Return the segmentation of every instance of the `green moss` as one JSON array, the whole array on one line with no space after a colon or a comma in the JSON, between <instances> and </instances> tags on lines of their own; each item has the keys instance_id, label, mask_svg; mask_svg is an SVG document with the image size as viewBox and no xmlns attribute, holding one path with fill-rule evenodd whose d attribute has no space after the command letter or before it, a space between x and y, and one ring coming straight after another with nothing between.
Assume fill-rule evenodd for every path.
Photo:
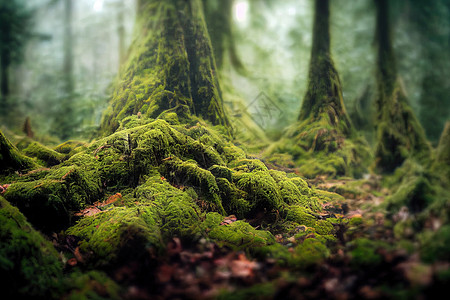
<instances>
[{"instance_id":1,"label":"green moss","mask_svg":"<svg viewBox=\"0 0 450 300\"><path fill-rule=\"evenodd\" d=\"M304 225L310 227L314 227L316 223L316 217L313 215L311 210L302 206L294 205L292 205L285 209L286 219L287 220L295 222L301 225Z\"/></svg>"},{"instance_id":2,"label":"green moss","mask_svg":"<svg viewBox=\"0 0 450 300\"><path fill-rule=\"evenodd\" d=\"M295 259L300 267L302 268L320 264L326 260L324 259L329 258L330 252L326 246L321 242L316 239L312 238L308 238L305 240L295 248Z\"/></svg>"},{"instance_id":3,"label":"green moss","mask_svg":"<svg viewBox=\"0 0 450 300\"><path fill-rule=\"evenodd\" d=\"M196 197L196 193L191 193L188 191L183 191L170 185L167 181L162 179L157 175L148 178L145 183L136 188L135 193L137 200L143 204L155 206L158 217L158 223L163 237L168 238L175 236L182 237L182 238L192 236L198 226L200 213L200 209L195 203Z\"/></svg>"},{"instance_id":4,"label":"green moss","mask_svg":"<svg viewBox=\"0 0 450 300\"><path fill-rule=\"evenodd\" d=\"M268 245L275 243L275 239L269 231L257 230L247 223L243 221L236 221L230 224L221 225L221 223L224 219L224 217L216 213L208 213L204 222L200 225L202 230L207 236L209 238L213 240L220 245L231 247L236 250L241 249L246 249Z\"/></svg>"},{"instance_id":5,"label":"green moss","mask_svg":"<svg viewBox=\"0 0 450 300\"><path fill-rule=\"evenodd\" d=\"M277 184L268 171L263 171L256 169L250 173L245 173L241 171L235 173L233 180L238 188L246 192L247 194L246 200L252 205L253 209L260 211L265 211L270 212L279 209L282 202L282 197Z\"/></svg>"},{"instance_id":6,"label":"green moss","mask_svg":"<svg viewBox=\"0 0 450 300\"><path fill-rule=\"evenodd\" d=\"M112 280L104 273L97 271L90 271L82 274L75 272L73 273L65 279L65 290L63 298L68 300L87 299L105 300L110 299L121 299L120 294L120 288L118 284Z\"/></svg>"},{"instance_id":7,"label":"green moss","mask_svg":"<svg viewBox=\"0 0 450 300\"><path fill-rule=\"evenodd\" d=\"M13 146L9 140L5 137L0 130L0 163L2 167L0 170L0 174L5 174L17 171L25 171L33 169L38 167L38 164L26 156L20 153L17 148Z\"/></svg>"},{"instance_id":8,"label":"green moss","mask_svg":"<svg viewBox=\"0 0 450 300\"><path fill-rule=\"evenodd\" d=\"M86 253L92 253L89 257L90 262L93 266L102 267L116 263L138 258L146 255L149 248L160 250L162 246L161 234L158 225L158 218L154 206L148 205L139 205L141 206L127 208L123 207L115 207L110 210L91 216L84 217L75 225L67 230L66 233L77 236L83 240L80 243L80 250Z\"/></svg>"},{"instance_id":9,"label":"green moss","mask_svg":"<svg viewBox=\"0 0 450 300\"><path fill-rule=\"evenodd\" d=\"M425 232L421 234L420 239L420 250L421 258L426 262L430 263L438 261L448 261L450 258L450 254L448 250L450 246L450 225L447 224L438 229L436 232Z\"/></svg>"},{"instance_id":10,"label":"green moss","mask_svg":"<svg viewBox=\"0 0 450 300\"><path fill-rule=\"evenodd\" d=\"M376 251L383 248L386 249L388 248L387 244L377 241L370 240L365 238L358 238L353 242L354 246L351 252L351 263L354 267L358 269L363 268L374 268L380 265L383 259L381 255Z\"/></svg>"},{"instance_id":11,"label":"green moss","mask_svg":"<svg viewBox=\"0 0 450 300\"><path fill-rule=\"evenodd\" d=\"M4 198L0 197L0 241L0 278L3 297L8 299L19 298L52 298L57 291L58 281L62 275L62 264L59 260L58 253L48 241L28 223L23 214L16 208L10 205Z\"/></svg>"},{"instance_id":12,"label":"green moss","mask_svg":"<svg viewBox=\"0 0 450 300\"><path fill-rule=\"evenodd\" d=\"M177 158L173 158L164 162L160 167L160 173L172 183L181 186L189 186L198 189L199 194L203 196L205 200L211 203L218 212L225 214L221 201L221 200L217 194L219 191L215 178L210 171L200 168L195 162L183 161Z\"/></svg>"},{"instance_id":13,"label":"green moss","mask_svg":"<svg viewBox=\"0 0 450 300\"><path fill-rule=\"evenodd\" d=\"M235 214L238 218L242 219L249 215L253 206L246 200L247 196L247 193L239 189L233 184L225 178L216 178L216 181L219 188L219 195L222 200L222 203L225 210L226 211L231 214Z\"/></svg>"},{"instance_id":14,"label":"green moss","mask_svg":"<svg viewBox=\"0 0 450 300\"><path fill-rule=\"evenodd\" d=\"M81 141L69 140L57 146L52 150L54 150L59 153L64 154L68 157L70 157L77 153L84 151L87 147L87 144Z\"/></svg>"},{"instance_id":15,"label":"green moss","mask_svg":"<svg viewBox=\"0 0 450 300\"><path fill-rule=\"evenodd\" d=\"M129 116L139 114L152 118L160 117L166 119L173 124L178 123L173 114L160 115L165 111L171 109L177 114L186 106L192 115L198 115L215 124L219 124L231 127L224 111L218 80L215 74L215 64L208 34L206 30L201 4L199 0L188 2L166 2L162 3L144 2L140 4L136 27L136 37L131 47L129 58L121 72L120 79L113 94L110 106L105 113L102 123L102 132L110 133L116 130L122 120Z\"/></svg>"},{"instance_id":16,"label":"green moss","mask_svg":"<svg viewBox=\"0 0 450 300\"><path fill-rule=\"evenodd\" d=\"M29 146L22 151L28 156L37 158L43 165L49 166L53 166L59 164L65 159L65 155L64 155L53 150L37 142L32 142L32 143L28 145Z\"/></svg>"},{"instance_id":17,"label":"green moss","mask_svg":"<svg viewBox=\"0 0 450 300\"><path fill-rule=\"evenodd\" d=\"M71 212L80 210L88 203L92 203L100 197L100 181L96 171L87 169L93 167L90 163L95 163L90 156L80 154L73 157L74 159L67 162L67 166L61 165L49 171L44 172L44 177L37 180L26 181L19 181L11 184L4 194L5 198L20 209L29 219L34 226L47 230L52 229L61 229L71 223ZM76 166L75 162L80 164L84 167ZM30 178L23 178L26 180Z\"/></svg>"}]
</instances>

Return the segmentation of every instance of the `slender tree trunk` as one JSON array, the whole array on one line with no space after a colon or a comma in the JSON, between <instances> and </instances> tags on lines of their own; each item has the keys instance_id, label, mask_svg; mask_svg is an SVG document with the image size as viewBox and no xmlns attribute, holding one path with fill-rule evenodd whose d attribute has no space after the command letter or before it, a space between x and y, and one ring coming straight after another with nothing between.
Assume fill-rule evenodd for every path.
<instances>
[{"instance_id":1,"label":"slender tree trunk","mask_svg":"<svg viewBox=\"0 0 450 300\"><path fill-rule=\"evenodd\" d=\"M375 0L377 14L376 19L376 30L375 37L377 44L377 84L378 94L376 102L376 108L377 114L376 118L377 138L377 143L375 155L377 168L379 172L389 173L402 164L406 158L413 156L421 160L429 158L430 152L430 147L426 140L424 132L422 127L416 118L411 108L407 102L406 94L403 89L398 77L395 56L392 41L392 32L389 13L389 4L387 0Z\"/></svg>"},{"instance_id":2,"label":"slender tree trunk","mask_svg":"<svg viewBox=\"0 0 450 300\"><path fill-rule=\"evenodd\" d=\"M210 40L204 18L201 0L149 0L145 1L139 0L136 30L136 39L131 46L129 58L114 92L110 107L105 114L101 126L103 132L111 132L118 128L120 120L127 116L138 114L154 118L166 110L187 108L190 113L200 116L216 125L220 124L230 128L230 124L225 114L219 83L216 74L216 66Z\"/></svg>"},{"instance_id":3,"label":"slender tree trunk","mask_svg":"<svg viewBox=\"0 0 450 300\"><path fill-rule=\"evenodd\" d=\"M65 140L72 136L74 130L77 125L74 116L74 92L75 88L74 73L73 37L72 29L73 7L73 0L64 0L63 4L64 14L64 22L63 59L63 85L62 89L63 95L59 109L58 109L53 128L53 132L63 140Z\"/></svg>"},{"instance_id":4,"label":"slender tree trunk","mask_svg":"<svg viewBox=\"0 0 450 300\"><path fill-rule=\"evenodd\" d=\"M125 48L125 35L124 14L124 2L121 0L118 2L117 15L117 33L118 39L119 59L119 67L123 62L125 58L126 49Z\"/></svg>"},{"instance_id":5,"label":"slender tree trunk","mask_svg":"<svg viewBox=\"0 0 450 300\"><path fill-rule=\"evenodd\" d=\"M65 85L64 90L70 102L73 95L75 86L74 82L73 73L74 66L73 59L73 38L72 27L73 5L72 0L64 0L64 61L63 68L65 79Z\"/></svg>"},{"instance_id":6,"label":"slender tree trunk","mask_svg":"<svg viewBox=\"0 0 450 300\"><path fill-rule=\"evenodd\" d=\"M10 89L9 91L9 74L10 58L10 54L8 50L3 50L1 54L0 55L0 73L1 81L0 85L1 85L0 89L1 93L0 98L5 99L9 96ZM5 100L1 101L5 102Z\"/></svg>"},{"instance_id":7,"label":"slender tree trunk","mask_svg":"<svg viewBox=\"0 0 450 300\"><path fill-rule=\"evenodd\" d=\"M313 40L309 70L309 79L307 92L303 101L299 116L299 121L310 119L314 121L327 116L331 126L340 126L344 134L350 133L351 125L343 103L342 88L338 73L334 65L330 52L330 19L329 0L315 0L315 8L313 30Z\"/></svg>"}]
</instances>

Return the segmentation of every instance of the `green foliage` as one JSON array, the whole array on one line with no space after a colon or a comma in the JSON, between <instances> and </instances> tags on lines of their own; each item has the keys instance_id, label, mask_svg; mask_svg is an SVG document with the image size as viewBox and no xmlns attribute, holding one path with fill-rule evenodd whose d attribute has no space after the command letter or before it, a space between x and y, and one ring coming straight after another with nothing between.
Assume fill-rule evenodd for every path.
<instances>
[{"instance_id":1,"label":"green foliage","mask_svg":"<svg viewBox=\"0 0 450 300\"><path fill-rule=\"evenodd\" d=\"M62 266L57 252L49 242L29 224L24 216L17 208L12 206L2 197L0 197L0 241L0 284L3 296L9 299L16 298L30 297L39 298L52 298L58 287L57 281L62 275Z\"/></svg>"}]
</instances>

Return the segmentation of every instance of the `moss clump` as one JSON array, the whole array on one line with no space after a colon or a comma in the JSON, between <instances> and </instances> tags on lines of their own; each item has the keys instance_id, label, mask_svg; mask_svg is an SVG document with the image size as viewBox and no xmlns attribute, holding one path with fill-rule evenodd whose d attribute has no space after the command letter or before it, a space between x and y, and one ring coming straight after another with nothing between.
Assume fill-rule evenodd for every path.
<instances>
[{"instance_id":1,"label":"moss clump","mask_svg":"<svg viewBox=\"0 0 450 300\"><path fill-rule=\"evenodd\" d=\"M358 269L363 268L374 268L380 265L383 260L382 256L376 251L379 249L385 248L384 249L388 248L388 245L381 242L371 240L364 238L357 238L353 243L353 248L351 251L351 262L354 267Z\"/></svg>"},{"instance_id":2,"label":"moss clump","mask_svg":"<svg viewBox=\"0 0 450 300\"><path fill-rule=\"evenodd\" d=\"M0 130L0 163L1 165L0 174L5 174L10 173L16 171L25 171L33 169L38 167L38 164L33 161L29 158L19 152L3 134Z\"/></svg>"},{"instance_id":3,"label":"moss clump","mask_svg":"<svg viewBox=\"0 0 450 300\"><path fill-rule=\"evenodd\" d=\"M147 249L153 248L159 251L162 247L162 241L154 206L148 205L141 205L137 207L115 207L110 210L91 216L84 217L74 226L69 228L66 233L77 236L83 240L80 243L80 250L87 254L92 253L89 257L90 262L93 266L102 267L116 263L122 263L130 259L138 259L148 254Z\"/></svg>"},{"instance_id":4,"label":"moss clump","mask_svg":"<svg viewBox=\"0 0 450 300\"><path fill-rule=\"evenodd\" d=\"M98 271L90 271L82 274L75 272L69 275L64 281L64 287L65 291L63 297L65 299L92 299L105 300L109 299L118 300L122 298L120 295L120 286L105 274Z\"/></svg>"},{"instance_id":5,"label":"moss clump","mask_svg":"<svg viewBox=\"0 0 450 300\"><path fill-rule=\"evenodd\" d=\"M71 224L71 212L78 211L87 204L93 202L100 197L101 191L100 192L101 185L98 174L95 169L95 163L92 157L81 154L75 156L73 160L67 162L67 166L61 165L45 173L44 177L34 181L32 174L23 178L19 181L12 183L4 194L5 198L20 209L29 219L32 224L40 229L51 230L60 229ZM81 164L83 167L76 165Z\"/></svg>"},{"instance_id":6,"label":"moss clump","mask_svg":"<svg viewBox=\"0 0 450 300\"><path fill-rule=\"evenodd\" d=\"M166 177L169 181L174 183L179 186L188 186L197 188L199 193L203 196L205 200L209 202L221 213L225 214L221 201L221 200L217 194L219 191L215 178L210 171L200 168L195 162L185 161L175 158L172 159L165 161L160 167L161 174Z\"/></svg>"},{"instance_id":7,"label":"moss clump","mask_svg":"<svg viewBox=\"0 0 450 300\"><path fill-rule=\"evenodd\" d=\"M227 246L237 250L242 249L246 249L268 245L275 243L275 239L269 231L257 230L247 223L243 221L236 221L230 224L221 224L224 219L224 217L216 213L208 213L204 222L200 226L202 231L206 233L207 237L213 240L220 245Z\"/></svg>"},{"instance_id":8,"label":"moss clump","mask_svg":"<svg viewBox=\"0 0 450 300\"><path fill-rule=\"evenodd\" d=\"M155 207L156 214L154 215L160 228L162 237L167 239L171 237L176 236L183 238L189 238L195 231L200 221L200 209L196 204L197 196L195 192L184 191L169 184L167 181L156 174L146 179L145 183L137 187L134 193L138 201L144 205L150 205Z\"/></svg>"},{"instance_id":9,"label":"moss clump","mask_svg":"<svg viewBox=\"0 0 450 300\"><path fill-rule=\"evenodd\" d=\"M32 142L22 151L28 156L37 158L41 164L49 167L52 166L59 164L65 159L65 155L64 155L41 144L37 142Z\"/></svg>"},{"instance_id":10,"label":"moss clump","mask_svg":"<svg viewBox=\"0 0 450 300\"><path fill-rule=\"evenodd\" d=\"M271 212L279 209L282 202L282 197L277 184L268 171L262 171L257 169L249 173L245 173L241 171L234 174L234 181L237 187L247 193L246 200L252 205L252 210Z\"/></svg>"},{"instance_id":11,"label":"moss clump","mask_svg":"<svg viewBox=\"0 0 450 300\"><path fill-rule=\"evenodd\" d=\"M53 148L53 150L59 153L66 155L66 157L70 157L77 153L81 152L87 148L87 144L81 141L69 140Z\"/></svg>"},{"instance_id":12,"label":"moss clump","mask_svg":"<svg viewBox=\"0 0 450 300\"><path fill-rule=\"evenodd\" d=\"M62 266L58 254L51 244L27 222L23 214L16 208L10 205L4 198L0 197L0 241L0 284L3 296L7 299L30 297L37 298L53 298L58 289L58 279L62 277Z\"/></svg>"},{"instance_id":13,"label":"moss clump","mask_svg":"<svg viewBox=\"0 0 450 300\"><path fill-rule=\"evenodd\" d=\"M430 263L438 261L448 261L450 258L450 254L448 250L450 246L450 225L447 224L438 229L436 232L425 232L421 234L420 239L420 250L421 258L426 262Z\"/></svg>"}]
</instances>

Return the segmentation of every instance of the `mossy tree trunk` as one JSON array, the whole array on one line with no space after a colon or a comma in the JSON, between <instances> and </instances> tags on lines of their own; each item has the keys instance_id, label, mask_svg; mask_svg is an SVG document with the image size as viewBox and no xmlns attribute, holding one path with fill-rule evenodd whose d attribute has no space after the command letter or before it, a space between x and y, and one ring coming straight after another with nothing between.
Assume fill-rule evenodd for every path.
<instances>
[{"instance_id":1,"label":"mossy tree trunk","mask_svg":"<svg viewBox=\"0 0 450 300\"><path fill-rule=\"evenodd\" d=\"M330 52L330 15L329 0L315 0L315 7L313 33L313 41L309 71L309 78L307 92L303 101L298 120L302 121L310 119L315 121L327 115L330 124L334 126L342 125L341 129L346 134L350 132L351 125L343 103L342 88L338 73L334 65Z\"/></svg>"},{"instance_id":2,"label":"mossy tree trunk","mask_svg":"<svg viewBox=\"0 0 450 300\"><path fill-rule=\"evenodd\" d=\"M216 74L216 67L211 44L204 18L201 0L172 0L168 1L156 0L140 0L138 4L138 12L136 28L136 37L131 47L130 56L121 73L120 80L115 89L110 107L105 114L102 126L103 132L111 132L118 128L120 120L127 116L139 113L145 116L155 118L164 111L182 106L188 107L191 113L202 117L215 125L231 126L224 111L222 97L218 80Z\"/></svg>"},{"instance_id":3,"label":"mossy tree trunk","mask_svg":"<svg viewBox=\"0 0 450 300\"><path fill-rule=\"evenodd\" d=\"M377 143L375 156L376 158L376 167L380 172L387 173L391 172L397 167L401 165L405 159L411 155L421 159L426 159L430 153L430 147L426 140L422 126L420 125L407 101L406 94L398 77L395 55L392 42L392 32L389 16L389 5L387 0L375 0L377 14L376 19L376 32L375 36L377 44L377 85L378 95L375 103L377 115L376 117Z\"/></svg>"}]
</instances>

